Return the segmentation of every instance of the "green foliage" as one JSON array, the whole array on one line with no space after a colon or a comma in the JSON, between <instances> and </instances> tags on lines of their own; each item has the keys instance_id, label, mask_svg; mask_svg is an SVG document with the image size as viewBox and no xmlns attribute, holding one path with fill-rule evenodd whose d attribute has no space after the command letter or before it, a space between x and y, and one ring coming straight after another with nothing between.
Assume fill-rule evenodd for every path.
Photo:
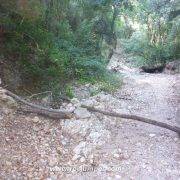
<instances>
[{"instance_id":1,"label":"green foliage","mask_svg":"<svg viewBox=\"0 0 180 180\"><path fill-rule=\"evenodd\" d=\"M81 78L79 79L83 79L89 81L93 81L93 79L95 79L97 80L101 78L102 75L103 77L106 72L105 66L104 59L99 58L98 60L97 57L90 57L88 58L81 58L78 60L77 61L75 65L76 75L77 76Z\"/></svg>"},{"instance_id":2,"label":"green foliage","mask_svg":"<svg viewBox=\"0 0 180 180\"><path fill-rule=\"evenodd\" d=\"M86 1L52 0L45 2L37 1L31 0L33 1L27 1L27 7L16 7L13 9L10 8L11 4L5 3L6 7L0 6L3 10L3 15L1 15L0 24L7 28L4 38L3 53L7 60L15 59L15 62L18 66L22 79L30 81L35 81L53 92L58 97L57 90L64 88L65 94L71 97L74 96L70 88L65 86L60 86L57 84L66 84L75 79L84 82L90 82L105 81L107 73L106 70L107 60L102 55L102 40L106 38L110 42L111 42L113 31L111 28L111 21L115 21L112 17L112 10L111 6L114 1ZM98 31L97 22L99 22L104 18L105 25L101 31Z\"/></svg>"},{"instance_id":3,"label":"green foliage","mask_svg":"<svg viewBox=\"0 0 180 180\"><path fill-rule=\"evenodd\" d=\"M168 37L167 39L169 43L170 41L171 46L171 50L174 54L174 59L177 58L177 59L180 58L180 20L179 18L180 16L176 17L178 18L173 19L172 23L172 27L169 34L168 33Z\"/></svg>"},{"instance_id":4,"label":"green foliage","mask_svg":"<svg viewBox=\"0 0 180 180\"><path fill-rule=\"evenodd\" d=\"M114 75L112 77L112 74L107 74L109 75L105 77L105 81L102 81L100 84L100 90L103 90L101 91L112 93L116 91L122 84L122 82L120 78Z\"/></svg>"},{"instance_id":5,"label":"green foliage","mask_svg":"<svg viewBox=\"0 0 180 180\"><path fill-rule=\"evenodd\" d=\"M134 59L138 60L139 58L139 63L142 64L152 65L155 64L164 63L169 60L173 58L174 58L175 55L173 51L173 47L171 43L158 44L154 44L150 43L146 35L142 33L134 33L131 38L127 40L123 40L122 43L127 53L132 53L134 57Z\"/></svg>"},{"instance_id":6,"label":"green foliage","mask_svg":"<svg viewBox=\"0 0 180 180\"><path fill-rule=\"evenodd\" d=\"M179 19L169 21L171 12L173 11L174 6L174 2L170 2L165 0L138 0L132 2L133 8L132 7L133 12L129 12L128 8L122 9L122 13L120 18L117 22L117 27L119 27L118 31L118 37L122 39L122 43L127 53L131 53L135 62L140 65L144 64L149 65L159 64L163 64L174 59L180 58L179 50L180 48Z\"/></svg>"},{"instance_id":7,"label":"green foliage","mask_svg":"<svg viewBox=\"0 0 180 180\"><path fill-rule=\"evenodd\" d=\"M65 89L65 95L71 99L75 96L74 95L72 87L69 85L67 85Z\"/></svg>"}]
</instances>

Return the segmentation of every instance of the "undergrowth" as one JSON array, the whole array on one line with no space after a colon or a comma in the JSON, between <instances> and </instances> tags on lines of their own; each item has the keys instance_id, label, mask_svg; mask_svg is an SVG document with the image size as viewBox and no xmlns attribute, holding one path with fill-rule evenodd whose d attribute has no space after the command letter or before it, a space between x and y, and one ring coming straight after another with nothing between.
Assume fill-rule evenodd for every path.
<instances>
[{"instance_id":1,"label":"undergrowth","mask_svg":"<svg viewBox=\"0 0 180 180\"><path fill-rule=\"evenodd\" d=\"M28 84L36 82L41 90L51 90L56 98L62 94L64 94L73 99L73 94L72 89L69 84L73 81L78 81L82 83L102 83L105 90L106 89L112 89L114 78L110 73L107 73L106 67L108 60L102 56L100 47L101 37L99 34L94 32L94 20L82 20L76 28L76 30L72 30L70 23L67 19L61 20L61 23L57 23L52 29L47 26L44 18L40 17L33 19L24 17L23 14L18 14L10 11L0 20L3 27L7 29L4 35L4 42L2 51L6 61L10 61L17 66L24 82Z\"/></svg>"}]
</instances>

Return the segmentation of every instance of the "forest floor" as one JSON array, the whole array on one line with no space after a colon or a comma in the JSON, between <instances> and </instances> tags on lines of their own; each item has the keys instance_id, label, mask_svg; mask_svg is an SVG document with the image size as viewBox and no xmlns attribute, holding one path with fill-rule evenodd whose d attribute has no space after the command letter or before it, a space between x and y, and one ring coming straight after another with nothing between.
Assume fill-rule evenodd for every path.
<instances>
[{"instance_id":1,"label":"forest floor","mask_svg":"<svg viewBox=\"0 0 180 180\"><path fill-rule=\"evenodd\" d=\"M150 74L140 73L135 69L129 68L122 63L119 53L113 56L110 63L109 68L116 67L121 74L124 74L124 82L121 88L116 92L112 94L101 92L95 96L80 100L74 98L70 104L64 104L64 108L69 109L74 109L75 117L68 120L54 120L31 114L30 115L18 113L0 105L0 179L50 179L54 180L59 179L103 179L116 179L163 180L176 180L180 179L180 139L176 133L155 126L129 120L112 117L108 117L98 113L91 113L86 110L79 107L80 103L93 106L97 108L116 112L139 115L178 126L179 117L178 111L180 100L180 75L162 74Z\"/></svg>"}]
</instances>

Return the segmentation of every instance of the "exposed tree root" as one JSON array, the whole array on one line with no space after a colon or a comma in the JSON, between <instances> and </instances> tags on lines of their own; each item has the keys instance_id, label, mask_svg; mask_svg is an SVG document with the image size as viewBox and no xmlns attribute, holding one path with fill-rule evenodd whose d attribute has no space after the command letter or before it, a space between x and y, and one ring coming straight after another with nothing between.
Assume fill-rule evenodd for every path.
<instances>
[{"instance_id":1,"label":"exposed tree root","mask_svg":"<svg viewBox=\"0 0 180 180\"><path fill-rule=\"evenodd\" d=\"M26 112L30 112L46 116L57 119L70 119L72 117L72 113L69 112L56 109L53 109L45 107L31 103L18 96L11 92L7 90L6 89L5 94L13 98L17 101L29 107L27 108L22 108L22 110Z\"/></svg>"},{"instance_id":2,"label":"exposed tree root","mask_svg":"<svg viewBox=\"0 0 180 180\"><path fill-rule=\"evenodd\" d=\"M118 117L128 119L130 119L146 123L154 125L160 127L173 131L179 134L180 134L180 127L174 126L169 125L165 123L156 121L151 119L146 118L135 115L119 114L120 113L111 112L107 112L102 110L96 109L96 108L83 105L81 107L85 108L90 111L92 112L96 112L101 113L108 116Z\"/></svg>"}]
</instances>

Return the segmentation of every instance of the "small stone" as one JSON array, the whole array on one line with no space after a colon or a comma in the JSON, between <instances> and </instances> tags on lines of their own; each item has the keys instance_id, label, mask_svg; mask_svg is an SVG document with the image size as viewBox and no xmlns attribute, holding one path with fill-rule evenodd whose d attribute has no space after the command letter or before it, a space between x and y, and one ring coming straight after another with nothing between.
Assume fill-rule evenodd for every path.
<instances>
[{"instance_id":1,"label":"small stone","mask_svg":"<svg viewBox=\"0 0 180 180\"><path fill-rule=\"evenodd\" d=\"M9 166L13 165L12 164L10 161L6 161L6 165Z\"/></svg>"},{"instance_id":2,"label":"small stone","mask_svg":"<svg viewBox=\"0 0 180 180\"><path fill-rule=\"evenodd\" d=\"M115 179L120 179L123 178L119 175L115 175Z\"/></svg>"},{"instance_id":3,"label":"small stone","mask_svg":"<svg viewBox=\"0 0 180 180\"><path fill-rule=\"evenodd\" d=\"M81 154L86 147L86 142L80 142L73 150L74 153L78 155Z\"/></svg>"},{"instance_id":4,"label":"small stone","mask_svg":"<svg viewBox=\"0 0 180 180\"><path fill-rule=\"evenodd\" d=\"M38 123L42 121L38 118L40 117L35 116L32 120L34 123Z\"/></svg>"},{"instance_id":5,"label":"small stone","mask_svg":"<svg viewBox=\"0 0 180 180\"><path fill-rule=\"evenodd\" d=\"M7 115L10 114L11 111L9 109L5 109L4 107L3 112L3 113Z\"/></svg>"},{"instance_id":6,"label":"small stone","mask_svg":"<svg viewBox=\"0 0 180 180\"><path fill-rule=\"evenodd\" d=\"M87 99L89 100L85 100L83 103L83 105L90 106L95 106L93 105L97 102L93 99Z\"/></svg>"},{"instance_id":7,"label":"small stone","mask_svg":"<svg viewBox=\"0 0 180 180\"><path fill-rule=\"evenodd\" d=\"M37 132L40 131L40 128L35 126L34 128L33 126L33 130Z\"/></svg>"},{"instance_id":8,"label":"small stone","mask_svg":"<svg viewBox=\"0 0 180 180\"><path fill-rule=\"evenodd\" d=\"M49 159L49 164L51 167L56 165L57 163L57 159L54 157L53 157Z\"/></svg>"},{"instance_id":9,"label":"small stone","mask_svg":"<svg viewBox=\"0 0 180 180\"><path fill-rule=\"evenodd\" d=\"M65 107L63 108L67 107L68 103L62 103L62 107Z\"/></svg>"},{"instance_id":10,"label":"small stone","mask_svg":"<svg viewBox=\"0 0 180 180\"><path fill-rule=\"evenodd\" d=\"M178 140L178 138L174 138L174 141L177 142Z\"/></svg>"},{"instance_id":11,"label":"small stone","mask_svg":"<svg viewBox=\"0 0 180 180\"><path fill-rule=\"evenodd\" d=\"M10 141L10 138L9 137L5 137L5 141L8 142Z\"/></svg>"},{"instance_id":12,"label":"small stone","mask_svg":"<svg viewBox=\"0 0 180 180\"><path fill-rule=\"evenodd\" d=\"M142 166L142 168L146 169L144 168L148 167L144 164Z\"/></svg>"},{"instance_id":13,"label":"small stone","mask_svg":"<svg viewBox=\"0 0 180 180\"><path fill-rule=\"evenodd\" d=\"M80 160L81 163L85 162L85 160L86 160L83 156Z\"/></svg>"},{"instance_id":14,"label":"small stone","mask_svg":"<svg viewBox=\"0 0 180 180\"><path fill-rule=\"evenodd\" d=\"M90 87L90 84L86 84L85 87Z\"/></svg>"},{"instance_id":15,"label":"small stone","mask_svg":"<svg viewBox=\"0 0 180 180\"><path fill-rule=\"evenodd\" d=\"M94 155L92 154L91 153L88 157L88 158L90 161L91 162L92 161L93 163L94 159Z\"/></svg>"},{"instance_id":16,"label":"small stone","mask_svg":"<svg viewBox=\"0 0 180 180\"><path fill-rule=\"evenodd\" d=\"M127 152L126 151L123 155L124 159L129 159L129 156Z\"/></svg>"},{"instance_id":17,"label":"small stone","mask_svg":"<svg viewBox=\"0 0 180 180\"><path fill-rule=\"evenodd\" d=\"M59 151L62 151L62 147L57 147L58 152Z\"/></svg>"},{"instance_id":18,"label":"small stone","mask_svg":"<svg viewBox=\"0 0 180 180\"><path fill-rule=\"evenodd\" d=\"M74 161L78 160L81 156L77 154L75 154L72 159L72 161Z\"/></svg>"},{"instance_id":19,"label":"small stone","mask_svg":"<svg viewBox=\"0 0 180 180\"><path fill-rule=\"evenodd\" d=\"M141 146L141 143L140 142L135 145L140 146Z\"/></svg>"},{"instance_id":20,"label":"small stone","mask_svg":"<svg viewBox=\"0 0 180 180\"><path fill-rule=\"evenodd\" d=\"M122 151L122 149L119 148L118 151L120 154Z\"/></svg>"},{"instance_id":21,"label":"small stone","mask_svg":"<svg viewBox=\"0 0 180 180\"><path fill-rule=\"evenodd\" d=\"M80 101L76 98L73 98L71 101L72 104L78 104L79 102Z\"/></svg>"},{"instance_id":22,"label":"small stone","mask_svg":"<svg viewBox=\"0 0 180 180\"><path fill-rule=\"evenodd\" d=\"M114 156L113 154L114 158L119 158L121 156L118 154L114 154Z\"/></svg>"},{"instance_id":23,"label":"small stone","mask_svg":"<svg viewBox=\"0 0 180 180\"><path fill-rule=\"evenodd\" d=\"M66 141L63 140L61 143L63 144L61 145L66 145Z\"/></svg>"},{"instance_id":24,"label":"small stone","mask_svg":"<svg viewBox=\"0 0 180 180\"><path fill-rule=\"evenodd\" d=\"M33 174L29 173L27 174L28 178L33 179Z\"/></svg>"},{"instance_id":25,"label":"small stone","mask_svg":"<svg viewBox=\"0 0 180 180\"><path fill-rule=\"evenodd\" d=\"M103 156L107 158L109 155L110 154L107 153L103 154Z\"/></svg>"},{"instance_id":26,"label":"small stone","mask_svg":"<svg viewBox=\"0 0 180 180\"><path fill-rule=\"evenodd\" d=\"M57 147L57 153L60 154L64 151L63 150L61 147Z\"/></svg>"},{"instance_id":27,"label":"small stone","mask_svg":"<svg viewBox=\"0 0 180 180\"><path fill-rule=\"evenodd\" d=\"M149 134L150 137L155 137L157 135L155 134Z\"/></svg>"}]
</instances>

